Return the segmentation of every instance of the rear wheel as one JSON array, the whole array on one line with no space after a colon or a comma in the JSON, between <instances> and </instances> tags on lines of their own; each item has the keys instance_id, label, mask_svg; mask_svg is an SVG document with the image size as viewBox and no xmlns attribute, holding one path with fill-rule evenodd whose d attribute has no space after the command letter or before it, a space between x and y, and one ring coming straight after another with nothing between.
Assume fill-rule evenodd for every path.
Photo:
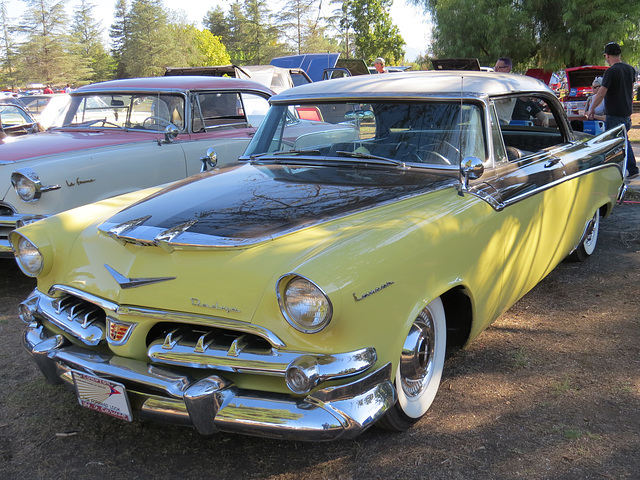
<instances>
[{"instance_id":1,"label":"rear wheel","mask_svg":"<svg viewBox=\"0 0 640 480\"><path fill-rule=\"evenodd\" d=\"M592 255L595 250L597 242L599 230L600 218L599 210L596 211L593 217L589 222L586 229L586 235L578 247L569 257L570 260L578 262L584 261Z\"/></svg>"},{"instance_id":2,"label":"rear wheel","mask_svg":"<svg viewBox=\"0 0 640 480\"><path fill-rule=\"evenodd\" d=\"M378 423L379 427L397 431L407 430L425 414L432 403L438 390L444 363L446 348L446 319L442 301L438 298L425 307L415 320L404 342L396 374L395 383L398 399L396 403Z\"/></svg>"}]
</instances>

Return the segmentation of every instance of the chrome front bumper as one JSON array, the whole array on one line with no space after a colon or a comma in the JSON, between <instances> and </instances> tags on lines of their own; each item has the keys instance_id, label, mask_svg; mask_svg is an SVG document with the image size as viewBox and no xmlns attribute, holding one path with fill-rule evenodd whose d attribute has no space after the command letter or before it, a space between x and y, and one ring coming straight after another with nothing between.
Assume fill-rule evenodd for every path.
<instances>
[{"instance_id":1,"label":"chrome front bumper","mask_svg":"<svg viewBox=\"0 0 640 480\"><path fill-rule=\"evenodd\" d=\"M141 417L193 426L203 435L212 435L219 431L293 440L322 441L355 437L379 420L396 401L396 393L391 381L391 364L387 364L364 377L343 385L324 388L301 398L267 392L242 390L222 376L212 375L198 379L163 366L101 353L73 345L61 335L48 336L43 327L36 322L31 322L24 332L23 343L49 382L73 385L71 370L78 371L125 384L132 407Z\"/></svg>"}]
</instances>

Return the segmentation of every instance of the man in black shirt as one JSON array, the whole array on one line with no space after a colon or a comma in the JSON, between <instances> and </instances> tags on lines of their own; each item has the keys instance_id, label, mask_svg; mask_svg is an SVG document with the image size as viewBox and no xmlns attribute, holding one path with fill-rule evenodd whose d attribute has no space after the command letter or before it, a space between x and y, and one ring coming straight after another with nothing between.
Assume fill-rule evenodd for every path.
<instances>
[{"instance_id":1,"label":"man in black shirt","mask_svg":"<svg viewBox=\"0 0 640 480\"><path fill-rule=\"evenodd\" d=\"M589 119L593 119L595 109L605 98L606 108L606 119L605 126L607 130L621 124L625 125L628 132L631 127L631 119L633 100L633 89L636 76L636 72L634 68L620 60L621 48L617 43L609 42L604 49L605 60L610 66L604 74L601 88L594 96L590 107L585 113ZM630 142L627 142L627 162L628 178L634 178L640 174Z\"/></svg>"}]
</instances>

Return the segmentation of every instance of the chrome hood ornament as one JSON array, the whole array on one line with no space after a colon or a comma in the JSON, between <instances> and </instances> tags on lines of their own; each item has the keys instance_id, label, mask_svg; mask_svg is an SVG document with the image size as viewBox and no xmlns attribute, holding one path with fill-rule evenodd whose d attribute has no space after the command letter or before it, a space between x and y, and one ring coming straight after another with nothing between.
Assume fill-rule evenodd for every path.
<instances>
[{"instance_id":1,"label":"chrome hood ornament","mask_svg":"<svg viewBox=\"0 0 640 480\"><path fill-rule=\"evenodd\" d=\"M171 280L176 279L176 277L160 277L138 278L130 278L126 277L118 272L114 269L106 264L104 264L105 267L122 289L126 289L133 288Z\"/></svg>"}]
</instances>

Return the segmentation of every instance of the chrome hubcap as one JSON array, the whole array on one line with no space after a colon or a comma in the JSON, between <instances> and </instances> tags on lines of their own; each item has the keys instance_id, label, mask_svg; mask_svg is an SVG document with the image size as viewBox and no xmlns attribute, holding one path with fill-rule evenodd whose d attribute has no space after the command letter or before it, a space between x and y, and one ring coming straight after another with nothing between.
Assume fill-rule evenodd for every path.
<instances>
[{"instance_id":1,"label":"chrome hubcap","mask_svg":"<svg viewBox=\"0 0 640 480\"><path fill-rule=\"evenodd\" d=\"M415 321L405 341L402 351L400 362L401 385L404 392L408 397L413 397L418 396L426 385L429 377L433 369L434 347L434 325L433 320L429 311L425 308Z\"/></svg>"}]
</instances>

